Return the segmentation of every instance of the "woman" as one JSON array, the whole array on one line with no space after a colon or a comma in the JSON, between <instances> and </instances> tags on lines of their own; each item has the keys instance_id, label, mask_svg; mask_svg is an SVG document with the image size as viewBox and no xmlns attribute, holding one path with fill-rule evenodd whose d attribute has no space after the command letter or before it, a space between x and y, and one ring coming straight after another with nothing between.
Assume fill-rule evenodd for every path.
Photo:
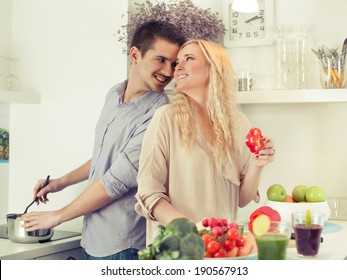
<instances>
[{"instance_id":1,"label":"woman","mask_svg":"<svg viewBox=\"0 0 347 280\"><path fill-rule=\"evenodd\" d=\"M257 154L251 154L245 143L245 138L251 126L246 116L237 109L234 79L234 74L228 56L220 46L214 43L202 40L190 40L181 47L178 56L174 75L176 82L176 91L173 103L157 109L144 137L139 165L137 201L135 208L138 213L147 218L147 245L151 243L156 235L159 222L165 225L175 218L185 217L196 223L207 217L225 218L236 221L237 207L245 207L251 200L259 201L258 188L260 177L263 167L274 159L273 141L266 138L264 148Z\"/></svg>"}]
</instances>

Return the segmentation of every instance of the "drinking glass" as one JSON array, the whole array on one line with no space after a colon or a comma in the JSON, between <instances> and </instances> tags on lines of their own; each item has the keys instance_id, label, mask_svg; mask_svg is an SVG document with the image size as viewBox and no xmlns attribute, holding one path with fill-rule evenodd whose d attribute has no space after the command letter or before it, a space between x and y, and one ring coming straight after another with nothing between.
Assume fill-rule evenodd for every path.
<instances>
[{"instance_id":1,"label":"drinking glass","mask_svg":"<svg viewBox=\"0 0 347 280\"><path fill-rule=\"evenodd\" d=\"M347 197L328 197L327 200L331 213L331 215L329 218L329 219L334 220L347 220Z\"/></svg>"},{"instance_id":2,"label":"drinking glass","mask_svg":"<svg viewBox=\"0 0 347 280\"><path fill-rule=\"evenodd\" d=\"M251 91L255 83L255 73L250 70L239 70L237 75L238 81L238 91Z\"/></svg>"},{"instance_id":3,"label":"drinking glass","mask_svg":"<svg viewBox=\"0 0 347 280\"><path fill-rule=\"evenodd\" d=\"M260 236L255 237L258 250L258 260L286 260L286 253L291 233L291 228L289 223L281 222L276 221L276 222L272 221L270 227L266 233Z\"/></svg>"},{"instance_id":4,"label":"drinking glass","mask_svg":"<svg viewBox=\"0 0 347 280\"><path fill-rule=\"evenodd\" d=\"M296 247L298 255L302 257L309 256L315 256L318 254L321 241L321 235L323 228L325 219L325 215L323 213L315 212L311 212L309 222L307 219L307 212L293 212L292 215L292 226L294 230Z\"/></svg>"}]
</instances>

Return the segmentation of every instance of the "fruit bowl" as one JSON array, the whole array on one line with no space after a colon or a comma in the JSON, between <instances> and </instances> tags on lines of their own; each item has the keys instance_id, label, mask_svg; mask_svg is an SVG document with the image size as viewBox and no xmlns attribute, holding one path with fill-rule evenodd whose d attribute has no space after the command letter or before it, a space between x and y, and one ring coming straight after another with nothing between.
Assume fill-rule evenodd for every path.
<instances>
[{"instance_id":1,"label":"fruit bowl","mask_svg":"<svg viewBox=\"0 0 347 280\"><path fill-rule=\"evenodd\" d=\"M291 213L294 212L306 212L304 211L309 210L312 212L320 212L325 214L325 221L329 219L330 215L330 209L328 204L327 201L321 202L304 202L296 203L269 201L268 199L265 203L265 206L268 206L277 211L278 211L281 217L281 220L287 222L291 224Z\"/></svg>"},{"instance_id":2,"label":"fruit bowl","mask_svg":"<svg viewBox=\"0 0 347 280\"><path fill-rule=\"evenodd\" d=\"M252 252L244 256L229 257L219 258L204 258L204 260L256 260L257 258L257 252L255 251Z\"/></svg>"}]
</instances>

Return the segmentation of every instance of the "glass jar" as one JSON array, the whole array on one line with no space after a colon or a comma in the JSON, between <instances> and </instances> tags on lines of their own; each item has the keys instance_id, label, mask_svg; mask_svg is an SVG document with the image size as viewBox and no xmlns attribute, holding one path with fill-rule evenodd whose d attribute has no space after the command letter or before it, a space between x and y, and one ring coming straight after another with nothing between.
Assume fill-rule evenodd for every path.
<instances>
[{"instance_id":1,"label":"glass jar","mask_svg":"<svg viewBox=\"0 0 347 280\"><path fill-rule=\"evenodd\" d=\"M323 57L320 61L320 80L322 88L328 89L339 88L345 88L347 83L346 82L346 75L344 75L345 59L344 55L343 57L340 56L336 57Z\"/></svg>"},{"instance_id":2,"label":"glass jar","mask_svg":"<svg viewBox=\"0 0 347 280\"><path fill-rule=\"evenodd\" d=\"M308 72L307 61L307 57L308 41L306 36L306 32L304 28L299 25L296 29L295 36L292 42L293 42L292 49L293 47L292 64L292 89L303 89L307 88Z\"/></svg>"},{"instance_id":3,"label":"glass jar","mask_svg":"<svg viewBox=\"0 0 347 280\"><path fill-rule=\"evenodd\" d=\"M279 26L277 31L277 35L275 43L275 81L274 88L280 90L286 90L291 89L291 71L292 67L291 62L292 64L291 53L291 43L288 38L288 34L289 30L288 30L287 26Z\"/></svg>"}]
</instances>

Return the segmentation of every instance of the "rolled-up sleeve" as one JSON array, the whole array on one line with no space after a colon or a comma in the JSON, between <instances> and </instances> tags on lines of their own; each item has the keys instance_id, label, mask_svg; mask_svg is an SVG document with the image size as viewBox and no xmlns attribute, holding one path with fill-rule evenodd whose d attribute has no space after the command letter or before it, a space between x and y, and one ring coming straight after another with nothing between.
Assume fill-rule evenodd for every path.
<instances>
[{"instance_id":1,"label":"rolled-up sleeve","mask_svg":"<svg viewBox=\"0 0 347 280\"><path fill-rule=\"evenodd\" d=\"M105 188L107 192L113 199L117 199L127 192L131 189L137 187L137 180L136 180L138 173L139 159L144 133L149 123L150 119L145 119L143 123L138 126L136 130L132 133L121 152L113 162L108 171L103 175L103 181Z\"/></svg>"},{"instance_id":2,"label":"rolled-up sleeve","mask_svg":"<svg viewBox=\"0 0 347 280\"><path fill-rule=\"evenodd\" d=\"M124 194L128 192L130 188L133 188L137 186L136 183L137 169L129 159L128 159L126 154L122 153L112 165L111 168L107 171L103 177L103 183L107 192L112 198L116 199L120 197Z\"/></svg>"},{"instance_id":3,"label":"rolled-up sleeve","mask_svg":"<svg viewBox=\"0 0 347 280\"><path fill-rule=\"evenodd\" d=\"M152 214L153 208L159 199L163 198L169 201L167 185L167 175L168 150L168 139L165 135L167 127L164 123L165 121L165 106L158 109L154 115L145 133L142 145L142 150L140 155L139 170L137 179L138 187L138 191L136 195L137 203L135 207L136 212L148 219L155 220L154 216Z\"/></svg>"}]
</instances>

